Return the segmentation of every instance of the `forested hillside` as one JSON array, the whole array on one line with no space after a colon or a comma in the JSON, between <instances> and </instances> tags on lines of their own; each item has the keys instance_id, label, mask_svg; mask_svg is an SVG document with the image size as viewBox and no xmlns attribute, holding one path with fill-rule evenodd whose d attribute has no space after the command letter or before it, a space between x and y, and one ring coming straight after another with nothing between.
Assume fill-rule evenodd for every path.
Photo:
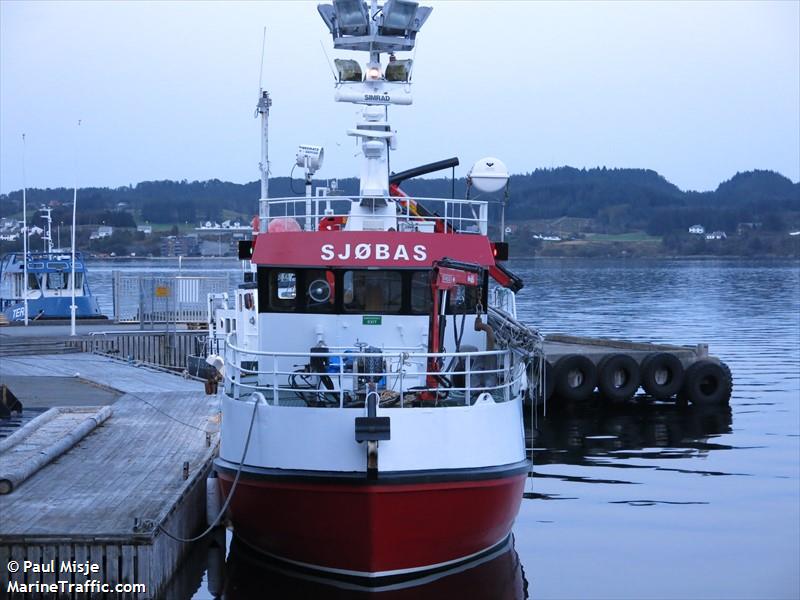
<instances>
[{"instance_id":1,"label":"forested hillside","mask_svg":"<svg viewBox=\"0 0 800 600\"><path fill-rule=\"evenodd\" d=\"M634 232L665 239L675 246L675 236L684 235L691 224L702 224L707 231L719 230L734 233L744 222L766 232L788 232L800 229L800 185L775 172L758 170L738 173L711 192L682 191L653 170L560 167L511 176L505 223L527 233L539 231L549 222L565 218L581 224L578 233L616 235ZM149 181L117 188L82 188L78 194L78 222L82 225L106 224L125 229L146 223L164 226L176 225L185 230L206 221L239 220L246 223L257 211L259 182L243 184L210 180L206 181ZM53 223L71 222L72 190L64 188L28 190L28 211L45 204L53 208ZM448 178L420 179L404 182L403 189L413 196L449 197L454 183ZM275 197L302 194L303 181L280 177L270 179L270 196ZM21 219L21 190L0 196L0 217ZM350 178L339 180L339 187L346 195L357 192L357 180ZM455 181L455 196L464 198L467 183L461 178ZM489 199L499 203L501 196L497 195ZM497 214L499 204L493 204L493 214Z\"/></svg>"}]
</instances>

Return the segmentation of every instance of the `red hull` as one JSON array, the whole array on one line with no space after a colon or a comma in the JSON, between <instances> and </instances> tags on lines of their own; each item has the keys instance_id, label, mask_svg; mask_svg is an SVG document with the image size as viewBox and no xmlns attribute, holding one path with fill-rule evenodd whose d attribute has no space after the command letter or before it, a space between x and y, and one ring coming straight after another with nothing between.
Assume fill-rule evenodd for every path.
<instances>
[{"instance_id":1,"label":"red hull","mask_svg":"<svg viewBox=\"0 0 800 600\"><path fill-rule=\"evenodd\" d=\"M523 473L495 479L433 483L393 484L373 484L319 483L312 480L291 482L241 477L231 503L231 513L236 535L267 554L315 568L354 576L383 576L421 571L475 555L502 541L509 533L521 501L525 478ZM226 497L233 479L231 473L221 472L219 476Z\"/></svg>"}]
</instances>

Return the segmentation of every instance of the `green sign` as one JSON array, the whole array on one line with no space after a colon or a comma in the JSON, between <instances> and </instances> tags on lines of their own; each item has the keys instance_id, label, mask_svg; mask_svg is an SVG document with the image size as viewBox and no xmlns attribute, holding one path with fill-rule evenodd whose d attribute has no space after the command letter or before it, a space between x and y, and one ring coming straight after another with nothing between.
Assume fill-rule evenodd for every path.
<instances>
[{"instance_id":1,"label":"green sign","mask_svg":"<svg viewBox=\"0 0 800 600\"><path fill-rule=\"evenodd\" d=\"M381 325L382 321L382 316L366 316L366 315L362 317L362 325Z\"/></svg>"}]
</instances>

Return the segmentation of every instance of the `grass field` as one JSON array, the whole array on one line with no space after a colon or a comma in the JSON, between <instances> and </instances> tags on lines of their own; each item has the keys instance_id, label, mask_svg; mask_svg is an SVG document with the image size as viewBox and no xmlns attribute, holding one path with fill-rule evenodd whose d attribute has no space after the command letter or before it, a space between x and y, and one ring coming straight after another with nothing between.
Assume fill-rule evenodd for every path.
<instances>
[{"instance_id":1,"label":"grass field","mask_svg":"<svg viewBox=\"0 0 800 600\"><path fill-rule=\"evenodd\" d=\"M586 241L607 242L650 242L657 243L662 241L661 236L652 236L642 232L629 232L631 233L617 234L586 234L585 237Z\"/></svg>"}]
</instances>

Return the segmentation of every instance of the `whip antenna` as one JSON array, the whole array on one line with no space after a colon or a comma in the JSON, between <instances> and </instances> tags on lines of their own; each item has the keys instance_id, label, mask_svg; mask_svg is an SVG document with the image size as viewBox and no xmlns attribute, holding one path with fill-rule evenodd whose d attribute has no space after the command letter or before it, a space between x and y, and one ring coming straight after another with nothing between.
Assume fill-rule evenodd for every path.
<instances>
[{"instance_id":1,"label":"whip antenna","mask_svg":"<svg viewBox=\"0 0 800 600\"><path fill-rule=\"evenodd\" d=\"M319 42L328 64L331 70L332 76L333 74L334 81L338 82L338 78L336 72L332 63L328 55L323 43L320 38Z\"/></svg>"},{"instance_id":2,"label":"whip antenna","mask_svg":"<svg viewBox=\"0 0 800 600\"><path fill-rule=\"evenodd\" d=\"M266 29L265 25L263 29L262 40L262 46L260 66L259 77L259 96L263 88L262 82L263 80L263 70L265 51Z\"/></svg>"}]
</instances>

